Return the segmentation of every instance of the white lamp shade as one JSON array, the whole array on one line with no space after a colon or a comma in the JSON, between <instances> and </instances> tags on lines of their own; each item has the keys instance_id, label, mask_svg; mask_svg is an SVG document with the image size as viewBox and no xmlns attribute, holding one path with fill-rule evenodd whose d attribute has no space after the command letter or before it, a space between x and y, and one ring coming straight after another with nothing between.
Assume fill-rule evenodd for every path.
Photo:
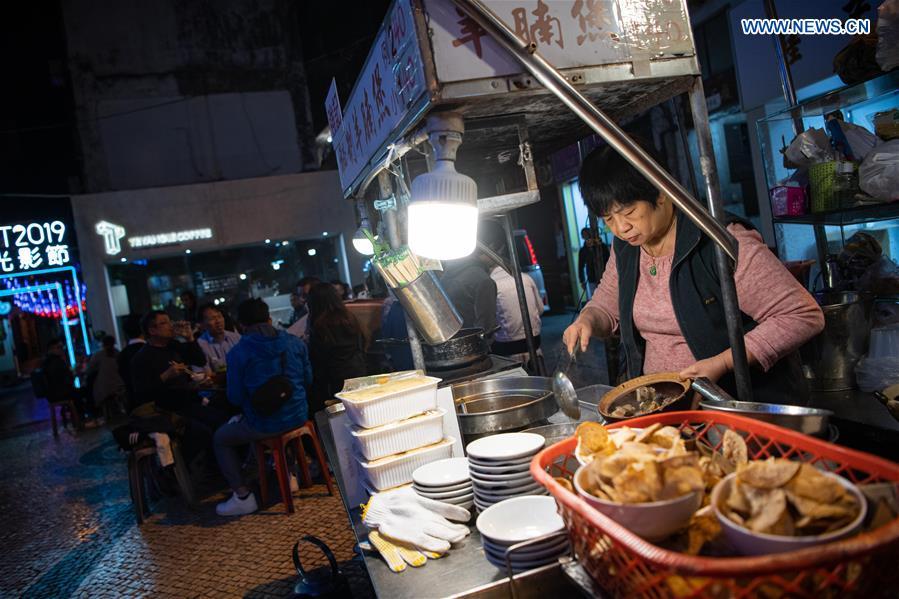
<instances>
[{"instance_id":1,"label":"white lamp shade","mask_svg":"<svg viewBox=\"0 0 899 599\"><path fill-rule=\"evenodd\" d=\"M410 249L417 255L433 259L448 260L464 257L472 253L476 247L478 214L477 201L477 186L473 179L463 174L456 172L452 160L438 160L434 170L419 176L412 182L411 201L408 206L408 240Z\"/></svg>"},{"instance_id":2,"label":"white lamp shade","mask_svg":"<svg viewBox=\"0 0 899 599\"><path fill-rule=\"evenodd\" d=\"M372 242L368 238L364 237L354 237L352 241L354 247L357 252L363 255L374 255L374 248Z\"/></svg>"}]
</instances>

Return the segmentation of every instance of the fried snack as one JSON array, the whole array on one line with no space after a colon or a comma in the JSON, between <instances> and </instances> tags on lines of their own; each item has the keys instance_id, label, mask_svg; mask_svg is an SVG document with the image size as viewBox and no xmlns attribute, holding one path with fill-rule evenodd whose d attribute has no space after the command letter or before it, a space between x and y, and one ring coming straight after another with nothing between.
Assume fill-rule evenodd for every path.
<instances>
[{"instance_id":1,"label":"fried snack","mask_svg":"<svg viewBox=\"0 0 899 599\"><path fill-rule=\"evenodd\" d=\"M688 543L685 552L690 555L699 555L705 544L717 538L721 532L721 526L714 514L709 511L704 514L697 513L693 516L687 529Z\"/></svg>"},{"instance_id":2,"label":"fried snack","mask_svg":"<svg viewBox=\"0 0 899 599\"><path fill-rule=\"evenodd\" d=\"M737 479L753 487L765 489L773 489L782 487L793 478L800 469L801 463L772 457L764 461L756 461L745 464L737 469Z\"/></svg>"},{"instance_id":3,"label":"fried snack","mask_svg":"<svg viewBox=\"0 0 899 599\"><path fill-rule=\"evenodd\" d=\"M845 527L857 517L861 508L856 499L842 484L818 470L814 466L779 458L770 458L762 461L753 461L739 467L728 496L721 501L719 508L732 521L755 532L786 536L804 536L821 534Z\"/></svg>"},{"instance_id":4,"label":"fried snack","mask_svg":"<svg viewBox=\"0 0 899 599\"><path fill-rule=\"evenodd\" d=\"M748 463L748 449L744 439L737 433L732 430L728 429L723 436L722 445L722 456L736 468L737 466Z\"/></svg>"},{"instance_id":5,"label":"fried snack","mask_svg":"<svg viewBox=\"0 0 899 599\"><path fill-rule=\"evenodd\" d=\"M575 433L578 438L576 453L582 457L585 461L590 461L597 455L610 453L614 451L615 445L611 440L608 431L600 423L594 422L584 422L578 426Z\"/></svg>"},{"instance_id":6,"label":"fried snack","mask_svg":"<svg viewBox=\"0 0 899 599\"><path fill-rule=\"evenodd\" d=\"M632 504L672 499L694 492L703 492L706 488L706 476L697 453L686 451L684 443L677 428L656 424L638 432L627 429L618 429L604 437L610 441L606 444L595 441L604 438L595 428L602 426L591 422L589 427L579 426L577 433L579 438L578 454L588 465L581 481L586 491L603 500ZM587 447L598 448L587 460L584 452Z\"/></svg>"},{"instance_id":7,"label":"fried snack","mask_svg":"<svg viewBox=\"0 0 899 599\"><path fill-rule=\"evenodd\" d=\"M571 482L567 479L563 477L554 477L554 479L557 483L568 491L574 494L575 490Z\"/></svg>"}]
</instances>

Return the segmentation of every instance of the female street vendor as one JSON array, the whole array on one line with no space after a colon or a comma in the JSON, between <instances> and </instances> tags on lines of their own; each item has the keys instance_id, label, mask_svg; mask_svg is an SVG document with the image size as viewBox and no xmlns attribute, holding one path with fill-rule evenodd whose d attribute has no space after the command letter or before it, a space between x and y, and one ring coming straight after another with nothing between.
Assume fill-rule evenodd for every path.
<instances>
[{"instance_id":1,"label":"female street vendor","mask_svg":"<svg viewBox=\"0 0 899 599\"><path fill-rule=\"evenodd\" d=\"M587 349L590 337L604 338L619 330L627 378L675 370L684 378L708 377L734 394L733 363L715 258L714 242L676 208L671 199L660 192L618 153L608 146L594 150L584 161L580 174L580 189L586 205L605 222L615 236L612 255L596 292L562 338L569 351ZM755 400L797 404L806 395L796 350L824 328L823 312L810 294L776 258L750 224L729 215L726 227L739 243L735 283L741 312Z\"/></svg>"}]
</instances>

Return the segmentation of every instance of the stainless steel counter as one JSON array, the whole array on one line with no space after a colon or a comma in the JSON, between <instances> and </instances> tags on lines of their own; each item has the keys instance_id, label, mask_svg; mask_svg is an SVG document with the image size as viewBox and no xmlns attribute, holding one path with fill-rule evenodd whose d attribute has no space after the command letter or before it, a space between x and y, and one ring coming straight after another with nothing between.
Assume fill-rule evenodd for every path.
<instances>
[{"instance_id":1,"label":"stainless steel counter","mask_svg":"<svg viewBox=\"0 0 899 599\"><path fill-rule=\"evenodd\" d=\"M447 556L438 560L430 560L421 568L409 568L401 573L391 572L379 555L364 553L365 564L375 590L379 597L511 597L509 580L505 573L491 565L484 556L479 533L471 521L472 534L462 542L454 546ZM899 423L869 394L858 391L815 393L811 402L813 406L833 410L840 430L840 442L855 446L851 441L857 438L858 432L854 427L875 433L899 435ZM563 563L545 567L515 576L515 596L521 598L538 597L573 596L581 589L574 585L565 572L572 570L572 565ZM331 462L343 497L347 497L337 461L331 457L337 454L326 414L323 410L316 417L323 444ZM351 525L358 540L366 540L368 530L360 521L360 509L356 506L346 506ZM582 401L581 421L596 420L598 416L595 407ZM559 411L548 419L551 424L563 424L571 421ZM857 447L884 456L882 445L879 452L876 447Z\"/></svg>"},{"instance_id":2,"label":"stainless steel counter","mask_svg":"<svg viewBox=\"0 0 899 599\"><path fill-rule=\"evenodd\" d=\"M407 568L403 573L393 573L377 554L364 552L365 565L377 595L386 598L413 597L510 597L509 579L506 574L489 563L484 556L479 533L475 527L473 518L470 524L472 534L456 546L443 558L429 561L421 568ZM578 589L563 572L562 564L543 567L515 576L516 598L574 596ZM337 451L326 411L320 411L315 417L323 444L338 483L343 498L347 497L336 456ZM358 542L367 539L368 529L361 522L361 512L358 506L351 506L344 504ZM595 407L582 403L581 420L595 420L599 417ZM571 421L559 411L548 419L551 424L567 423Z\"/></svg>"}]
</instances>

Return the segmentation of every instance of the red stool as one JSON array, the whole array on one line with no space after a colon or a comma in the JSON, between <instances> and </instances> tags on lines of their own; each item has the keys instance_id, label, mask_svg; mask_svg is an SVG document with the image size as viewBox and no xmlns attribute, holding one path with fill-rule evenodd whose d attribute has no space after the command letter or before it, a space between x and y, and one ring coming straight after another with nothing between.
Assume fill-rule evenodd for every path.
<instances>
[{"instance_id":1,"label":"red stool","mask_svg":"<svg viewBox=\"0 0 899 599\"><path fill-rule=\"evenodd\" d=\"M294 510L290 486L285 450L292 443L300 469L300 474L303 488L311 486L312 482L307 463L301 437L306 436L310 437L330 495L334 495L334 487L329 473L327 461L315 431L312 421L308 421L302 426L255 442L255 448L259 473L261 500L263 506L268 505L268 489L266 476L265 457L266 449L272 452L275 470L281 495L286 505L287 514L292 514Z\"/></svg>"}]
</instances>

